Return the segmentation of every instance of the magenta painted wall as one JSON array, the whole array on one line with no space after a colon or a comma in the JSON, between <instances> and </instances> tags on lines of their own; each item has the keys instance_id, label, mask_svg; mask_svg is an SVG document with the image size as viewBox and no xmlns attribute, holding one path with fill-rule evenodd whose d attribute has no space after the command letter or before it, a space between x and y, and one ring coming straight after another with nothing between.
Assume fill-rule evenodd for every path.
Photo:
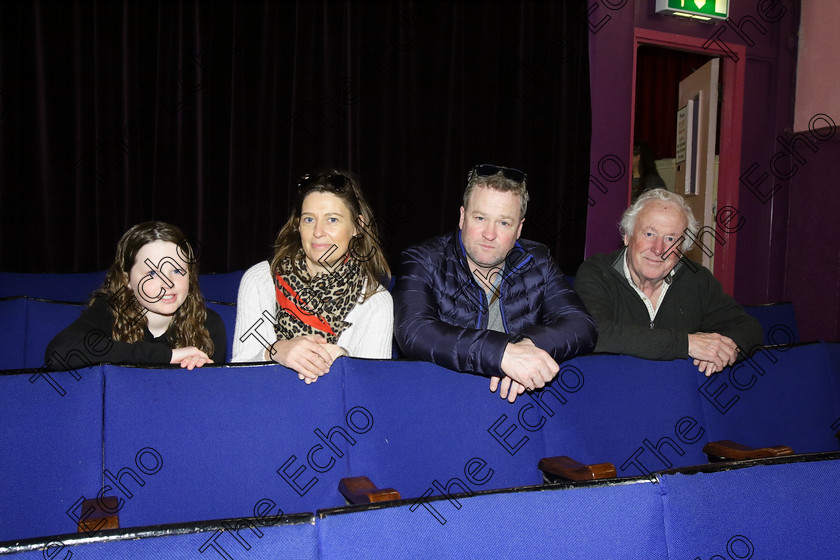
<instances>
[{"instance_id":1,"label":"magenta painted wall","mask_svg":"<svg viewBox=\"0 0 840 560\"><path fill-rule=\"evenodd\" d=\"M836 121L840 114L840 75L837 71L837 55L840 50L840 12L836 0L809 0L802 5L801 22L799 33L795 112L793 130L798 131L808 130L809 122L814 115L820 113L828 114Z\"/></svg>"},{"instance_id":2,"label":"magenta painted wall","mask_svg":"<svg viewBox=\"0 0 840 560\"><path fill-rule=\"evenodd\" d=\"M801 266L815 262L804 257L808 252L799 250L800 244L830 237L835 240L840 232L835 215L840 207L837 193L840 189L840 146L826 141L801 170L785 182L771 175L771 162L782 170L791 170L790 156L774 159L793 126L797 44L800 13L799 0L762 0L733 2L728 23L704 24L654 14L654 0L590 0L590 58L592 101L591 175L600 179L599 162L607 155L618 155L625 163L629 162L632 108L634 27L707 39L717 33L723 43L745 45L747 56L737 62L745 65L746 80L740 174L747 174L739 186L738 212L747 220L738 232L734 296L742 305L794 300L804 339L840 340L837 313L840 302L838 273L840 257L835 246L833 255L824 256L822 263L810 265L810 279L826 287L822 300L800 292L808 289L802 282ZM605 182L607 193L590 184L590 195L596 204L590 206L587 221L586 256L615 250L620 243L616 225L626 205L628 184L628 178L615 182ZM814 189L822 191L818 197L810 196ZM775 194L768 196L775 186L779 187Z\"/></svg>"},{"instance_id":3,"label":"magenta painted wall","mask_svg":"<svg viewBox=\"0 0 840 560\"><path fill-rule=\"evenodd\" d=\"M840 215L840 135L835 132L832 139L822 141L816 140L817 153L808 152L807 162L801 165L791 182L790 191L790 217L788 223L788 238L785 298L794 302L803 340L827 340L840 341Z\"/></svg>"}]
</instances>

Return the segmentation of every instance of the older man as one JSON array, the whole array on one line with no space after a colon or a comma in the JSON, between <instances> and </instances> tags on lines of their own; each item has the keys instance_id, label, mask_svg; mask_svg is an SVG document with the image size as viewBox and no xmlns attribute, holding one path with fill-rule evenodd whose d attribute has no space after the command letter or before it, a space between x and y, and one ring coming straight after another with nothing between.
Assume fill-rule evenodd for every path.
<instances>
[{"instance_id":1,"label":"older man","mask_svg":"<svg viewBox=\"0 0 840 560\"><path fill-rule=\"evenodd\" d=\"M541 388L559 372L558 363L594 348L597 332L594 322L564 278L544 245L519 239L528 201L525 174L519 170L491 165L477 165L470 171L460 213L459 230L404 250L402 266L393 294L395 305L395 336L404 354L411 359L430 361L449 369L491 377L490 389L511 402L526 389Z\"/></svg>"},{"instance_id":2,"label":"older man","mask_svg":"<svg viewBox=\"0 0 840 560\"><path fill-rule=\"evenodd\" d=\"M700 228L690 209L681 196L662 189L646 191L624 214L619 228L626 248L609 255L595 255L586 260L578 270L574 287L599 326L599 338L595 351L626 354L654 360L665 360L692 357L699 370L708 376L732 364L762 342L763 334L760 324L723 291L721 285L705 267L691 261L680 261L681 251L687 251ZM674 245L683 238L682 249Z\"/></svg>"}]
</instances>

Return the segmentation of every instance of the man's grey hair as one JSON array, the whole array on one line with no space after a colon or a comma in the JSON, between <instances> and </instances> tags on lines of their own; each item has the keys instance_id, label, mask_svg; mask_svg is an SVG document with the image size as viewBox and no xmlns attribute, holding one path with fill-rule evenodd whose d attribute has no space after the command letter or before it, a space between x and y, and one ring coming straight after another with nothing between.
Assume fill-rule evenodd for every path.
<instances>
[{"instance_id":1,"label":"man's grey hair","mask_svg":"<svg viewBox=\"0 0 840 560\"><path fill-rule=\"evenodd\" d=\"M697 236L700 226L691 209L682 196L660 188L645 191L624 213L620 223L619 230L622 236L628 235L632 237L639 212L651 201L660 201L674 203L682 210L686 219L688 233L691 235L682 234L684 238L681 251L684 253L691 249L694 240Z\"/></svg>"}]
</instances>

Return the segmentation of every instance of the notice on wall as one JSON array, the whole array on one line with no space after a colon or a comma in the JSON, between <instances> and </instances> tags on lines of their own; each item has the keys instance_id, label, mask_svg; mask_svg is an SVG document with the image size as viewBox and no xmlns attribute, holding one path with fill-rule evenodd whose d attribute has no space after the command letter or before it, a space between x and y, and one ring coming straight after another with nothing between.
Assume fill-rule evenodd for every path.
<instances>
[{"instance_id":1,"label":"notice on wall","mask_svg":"<svg viewBox=\"0 0 840 560\"><path fill-rule=\"evenodd\" d=\"M686 151L688 131L688 107L686 106L678 110L677 117L676 155L674 162L678 164L686 160Z\"/></svg>"}]
</instances>

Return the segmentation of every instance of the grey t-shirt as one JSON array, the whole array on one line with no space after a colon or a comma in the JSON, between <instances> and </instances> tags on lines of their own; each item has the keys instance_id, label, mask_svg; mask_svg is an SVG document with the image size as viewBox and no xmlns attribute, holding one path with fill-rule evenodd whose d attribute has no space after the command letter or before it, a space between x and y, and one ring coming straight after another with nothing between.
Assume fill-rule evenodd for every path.
<instances>
[{"instance_id":1,"label":"grey t-shirt","mask_svg":"<svg viewBox=\"0 0 840 560\"><path fill-rule=\"evenodd\" d=\"M489 299L488 314L488 330L492 330L500 332L506 332L503 321L502 320L500 308L500 302L498 297L493 297L495 292L497 294L504 274L504 268L497 275L493 284L494 290L487 294L485 291L485 296Z\"/></svg>"}]
</instances>

